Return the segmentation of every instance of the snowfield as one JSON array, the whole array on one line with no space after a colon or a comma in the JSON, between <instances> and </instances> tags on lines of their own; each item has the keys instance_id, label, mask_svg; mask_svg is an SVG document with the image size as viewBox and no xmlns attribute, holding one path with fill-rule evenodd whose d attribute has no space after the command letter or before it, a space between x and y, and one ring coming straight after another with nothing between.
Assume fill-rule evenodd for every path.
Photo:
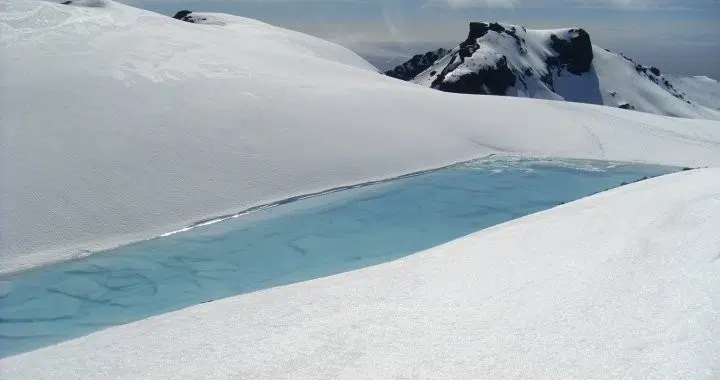
<instances>
[{"instance_id":1,"label":"snowfield","mask_svg":"<svg viewBox=\"0 0 720 380\"><path fill-rule=\"evenodd\" d=\"M59 345L0 360L0 378L15 379L334 379L718 379L720 350L720 169L712 168L679 173L637 183L503 224L401 260L339 275L204 304L100 332Z\"/></svg>"},{"instance_id":2,"label":"snowfield","mask_svg":"<svg viewBox=\"0 0 720 380\"><path fill-rule=\"evenodd\" d=\"M80 2L80 6L33 0L0 0L0 108L2 135L0 154L0 273L15 271L178 230L196 222L300 194L398 175L496 153L508 153L645 162L693 167L720 164L720 122L674 119L602 107L555 102L494 97L484 98L442 93L385 77L357 55L335 44L245 18L211 13L212 25L193 24L109 1Z\"/></svg>"}]
</instances>

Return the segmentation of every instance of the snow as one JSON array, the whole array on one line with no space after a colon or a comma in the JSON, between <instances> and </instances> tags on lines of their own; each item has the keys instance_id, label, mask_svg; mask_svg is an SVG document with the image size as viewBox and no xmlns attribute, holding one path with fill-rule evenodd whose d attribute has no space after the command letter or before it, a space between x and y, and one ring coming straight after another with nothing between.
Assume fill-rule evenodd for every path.
<instances>
[{"instance_id":1,"label":"snow","mask_svg":"<svg viewBox=\"0 0 720 380\"><path fill-rule=\"evenodd\" d=\"M245 18L211 13L214 25L193 24L109 1L92 1L92 7L23 0L0 0L0 112L3 137L0 141L0 227L0 272L11 272L174 231L204 220L301 194L399 175L497 153L514 153L571 158L609 159L695 167L720 164L720 123L710 121L678 120L602 107L522 99L453 95L431 90L383 76L355 54L335 44Z\"/></svg>"},{"instance_id":2,"label":"snow","mask_svg":"<svg viewBox=\"0 0 720 380\"><path fill-rule=\"evenodd\" d=\"M635 64L618 55L595 46L593 50L594 58L593 66L600 85L599 90L605 104L616 106L625 102L634 106L637 110L677 117L690 117L720 120L720 113L717 108L708 108L706 103L687 104L686 100L692 100L692 96L685 99L678 99L669 92L663 89L657 84L638 74L635 68ZM702 98L712 98L713 96L704 89L697 88L687 94L695 93ZM616 97L610 94L611 89L617 91ZM665 77L656 77L660 83Z\"/></svg>"},{"instance_id":3,"label":"snow","mask_svg":"<svg viewBox=\"0 0 720 380\"><path fill-rule=\"evenodd\" d=\"M720 374L717 360L720 355L720 242L720 168L684 172L636 183L491 228L398 261L343 274L204 304L107 330L61 344L0 361L0 377L57 379L220 378L372 379L376 378L451 379L489 378L494 379L714 379Z\"/></svg>"},{"instance_id":4,"label":"snow","mask_svg":"<svg viewBox=\"0 0 720 380\"><path fill-rule=\"evenodd\" d=\"M720 83L716 80L705 76L683 77L666 75L678 90L685 94L685 96L693 102L712 109L720 110Z\"/></svg>"}]
</instances>

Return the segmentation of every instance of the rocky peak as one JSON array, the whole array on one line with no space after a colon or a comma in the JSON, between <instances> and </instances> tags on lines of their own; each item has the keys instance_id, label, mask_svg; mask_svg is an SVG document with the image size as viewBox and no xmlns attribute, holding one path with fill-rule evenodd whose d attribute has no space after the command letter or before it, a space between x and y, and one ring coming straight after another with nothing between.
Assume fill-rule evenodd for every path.
<instances>
[{"instance_id":1,"label":"rocky peak","mask_svg":"<svg viewBox=\"0 0 720 380\"><path fill-rule=\"evenodd\" d=\"M551 47L559 54L556 58L558 63L566 67L569 72L577 75L589 71L594 57L592 45L589 34L583 29L570 29L570 34L576 35L568 39L563 39L554 34L550 36L551 42Z\"/></svg>"}]
</instances>

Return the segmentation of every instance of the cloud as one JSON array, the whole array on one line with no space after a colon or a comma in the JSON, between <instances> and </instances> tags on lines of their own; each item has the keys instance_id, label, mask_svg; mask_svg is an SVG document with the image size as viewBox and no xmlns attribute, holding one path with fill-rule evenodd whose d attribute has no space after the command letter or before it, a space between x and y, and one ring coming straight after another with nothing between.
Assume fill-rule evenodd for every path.
<instances>
[{"instance_id":1,"label":"cloud","mask_svg":"<svg viewBox=\"0 0 720 380\"><path fill-rule=\"evenodd\" d=\"M504 7L510 8L519 4L521 0L431 0L431 4L438 4L438 3L446 5L453 9L467 8L478 7L491 7L489 8Z\"/></svg>"},{"instance_id":2,"label":"cloud","mask_svg":"<svg viewBox=\"0 0 720 380\"><path fill-rule=\"evenodd\" d=\"M584 8L636 8L640 9L654 7L666 7L671 6L688 9L704 7L713 7L715 0L428 0L429 5L448 7L452 9L475 8L513 8L517 7L530 8L536 8L566 6Z\"/></svg>"}]
</instances>

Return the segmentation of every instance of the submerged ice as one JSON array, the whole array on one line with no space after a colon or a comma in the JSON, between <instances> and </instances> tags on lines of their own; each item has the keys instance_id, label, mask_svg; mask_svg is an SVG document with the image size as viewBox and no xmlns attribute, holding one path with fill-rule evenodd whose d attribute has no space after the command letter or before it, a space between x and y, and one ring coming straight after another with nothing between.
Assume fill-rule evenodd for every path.
<instances>
[{"instance_id":1,"label":"submerged ice","mask_svg":"<svg viewBox=\"0 0 720 380\"><path fill-rule=\"evenodd\" d=\"M475 231L632 181L669 172L667 167L620 165L587 161L565 162L513 159L474 162L406 179L306 199L166 237L142 242L85 258L17 274L4 278L0 314L0 355L6 356L87 334L94 331L216 299L348 271L396 259L452 240Z\"/></svg>"}]
</instances>

